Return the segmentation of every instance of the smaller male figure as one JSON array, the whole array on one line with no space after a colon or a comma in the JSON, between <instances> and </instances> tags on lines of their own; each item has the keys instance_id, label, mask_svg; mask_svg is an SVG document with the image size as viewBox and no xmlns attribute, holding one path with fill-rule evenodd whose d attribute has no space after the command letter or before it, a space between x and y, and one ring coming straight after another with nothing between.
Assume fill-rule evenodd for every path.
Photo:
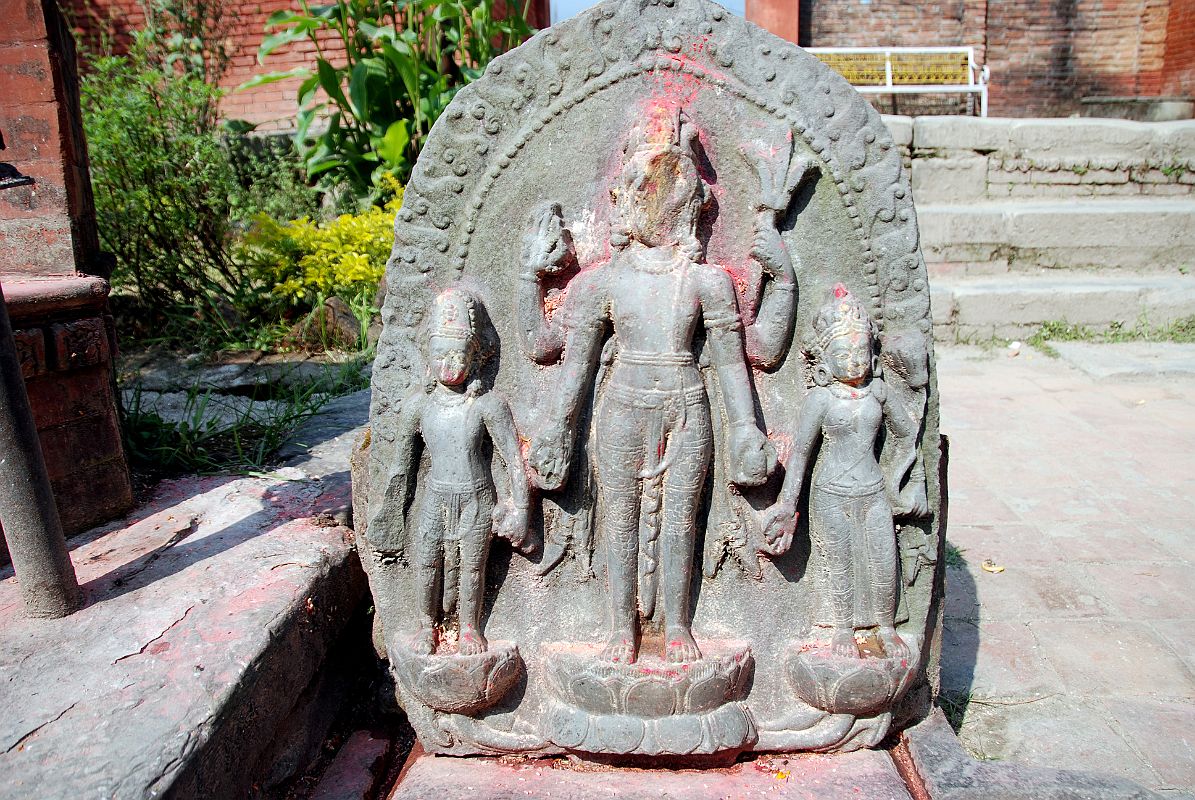
<instances>
[{"instance_id":1,"label":"smaller male figure","mask_svg":"<svg viewBox=\"0 0 1195 800\"><path fill-rule=\"evenodd\" d=\"M435 297L426 341L429 372L427 384L413 391L400 405L394 461L388 472L383 499L367 530L366 537L380 552L405 552L408 539L413 542L413 566L419 601L419 624L410 646L418 654L433 654L445 620L456 607L459 625L458 648L460 655L476 655L487 651L488 644L479 624L490 541L495 531L520 549L527 541L529 491L512 416L507 403L496 394L485 392L473 375L480 359L476 322L478 301L461 289L451 287ZM421 441L428 454L429 467L421 479L425 485L414 510L414 528L408 538L404 512L419 464L417 445ZM510 483L510 496L497 506L486 436L504 463Z\"/></svg>"}]
</instances>

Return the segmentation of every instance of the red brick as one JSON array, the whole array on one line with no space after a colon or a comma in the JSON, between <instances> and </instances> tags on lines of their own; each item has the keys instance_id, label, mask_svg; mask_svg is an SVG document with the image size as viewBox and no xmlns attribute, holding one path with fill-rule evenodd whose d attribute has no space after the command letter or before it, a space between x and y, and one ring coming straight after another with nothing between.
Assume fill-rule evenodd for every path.
<instances>
[{"instance_id":1,"label":"red brick","mask_svg":"<svg viewBox=\"0 0 1195 800\"><path fill-rule=\"evenodd\" d=\"M51 373L27 381L26 386L34 412L35 421L39 429L47 429L72 423L81 419L109 414L115 403L112 392L111 379L106 367L94 367L65 374Z\"/></svg>"},{"instance_id":2,"label":"red brick","mask_svg":"<svg viewBox=\"0 0 1195 800\"><path fill-rule=\"evenodd\" d=\"M23 378L27 381L46 372L47 368L45 337L44 332L39 328L25 330L14 330L13 337L17 356L20 363Z\"/></svg>"},{"instance_id":3,"label":"red brick","mask_svg":"<svg viewBox=\"0 0 1195 800\"><path fill-rule=\"evenodd\" d=\"M49 330L55 359L54 368L61 370L74 370L107 363L111 361L107 343L107 332L101 319L93 318L51 325Z\"/></svg>"},{"instance_id":4,"label":"red brick","mask_svg":"<svg viewBox=\"0 0 1195 800\"><path fill-rule=\"evenodd\" d=\"M5 88L5 104L22 104L51 101L54 99L52 73L47 44L43 42L32 42L0 47L0 80Z\"/></svg>"}]
</instances>

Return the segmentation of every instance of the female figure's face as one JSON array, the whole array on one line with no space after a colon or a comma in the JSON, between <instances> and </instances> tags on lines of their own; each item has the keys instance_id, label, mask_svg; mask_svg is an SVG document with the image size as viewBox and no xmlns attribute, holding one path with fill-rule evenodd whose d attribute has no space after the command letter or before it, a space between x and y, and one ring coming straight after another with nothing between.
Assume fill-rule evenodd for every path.
<instances>
[{"instance_id":1,"label":"female figure's face","mask_svg":"<svg viewBox=\"0 0 1195 800\"><path fill-rule=\"evenodd\" d=\"M834 337L827 346L823 354L825 364L835 379L847 385L858 386L871 375L872 345L870 334L862 332Z\"/></svg>"},{"instance_id":2,"label":"female figure's face","mask_svg":"<svg viewBox=\"0 0 1195 800\"><path fill-rule=\"evenodd\" d=\"M460 386L468 379L472 364L472 349L468 340L439 336L432 336L429 343L429 354L433 375L440 384L450 387Z\"/></svg>"}]
</instances>

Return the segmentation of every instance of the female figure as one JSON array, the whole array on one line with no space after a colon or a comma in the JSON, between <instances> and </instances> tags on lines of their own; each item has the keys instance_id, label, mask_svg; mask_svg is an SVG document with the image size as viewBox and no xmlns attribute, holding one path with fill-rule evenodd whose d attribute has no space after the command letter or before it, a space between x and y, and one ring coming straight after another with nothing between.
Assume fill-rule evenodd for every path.
<instances>
[{"instance_id":1,"label":"female figure","mask_svg":"<svg viewBox=\"0 0 1195 800\"><path fill-rule=\"evenodd\" d=\"M801 406L780 498L764 517L764 550L777 556L791 545L797 514L797 504L811 459L817 454L809 492L809 533L821 565L833 631L830 649L838 656L860 656L853 636L856 629L876 628L888 658L907 658L908 648L893 627L897 595L897 552L893 513L901 481L913 463L917 430L896 393L872 373L876 362L874 327L866 308L840 283L815 317L813 342L809 350L816 384ZM876 457L876 439L883 421L894 438L898 454L888 475L883 474Z\"/></svg>"},{"instance_id":2,"label":"female figure","mask_svg":"<svg viewBox=\"0 0 1195 800\"><path fill-rule=\"evenodd\" d=\"M404 513L418 462L416 446L421 439L430 461L421 498L416 507L413 533L415 582L421 598L417 609L419 624L411 648L418 654L435 652L438 625L455 607L458 613L460 655L475 655L486 651L489 644L479 628L485 569L493 530L519 548L526 542L528 519L528 485L511 412L502 397L482 391L479 381L471 380L478 357L475 299L459 289L447 289L433 303L427 343L431 380L406 398L400 407L395 461L390 467L384 498L365 536L382 553L405 550L406 528ZM498 506L484 439L487 435L507 468L511 497Z\"/></svg>"}]
</instances>

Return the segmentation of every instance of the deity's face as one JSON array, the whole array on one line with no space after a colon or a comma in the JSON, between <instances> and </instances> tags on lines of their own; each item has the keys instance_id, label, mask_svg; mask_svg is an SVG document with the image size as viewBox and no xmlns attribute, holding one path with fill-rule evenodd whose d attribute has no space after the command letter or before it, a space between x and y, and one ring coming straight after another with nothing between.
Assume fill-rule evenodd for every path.
<instances>
[{"instance_id":1,"label":"deity's face","mask_svg":"<svg viewBox=\"0 0 1195 800\"><path fill-rule=\"evenodd\" d=\"M473 364L473 344L471 340L441 336L432 336L429 342L429 356L432 372L436 380L444 386L455 387L462 385L468 380Z\"/></svg>"},{"instance_id":2,"label":"deity's face","mask_svg":"<svg viewBox=\"0 0 1195 800\"><path fill-rule=\"evenodd\" d=\"M854 332L838 336L830 340L823 353L823 361L835 379L845 384L857 386L870 377L872 366L872 343L871 336L864 332Z\"/></svg>"},{"instance_id":3,"label":"deity's face","mask_svg":"<svg viewBox=\"0 0 1195 800\"><path fill-rule=\"evenodd\" d=\"M630 159L624 171L624 185L615 195L625 226L633 238L650 247L673 245L691 238L696 230L698 218L706 196L699 175L691 159L674 150L647 154L638 154Z\"/></svg>"}]
</instances>

